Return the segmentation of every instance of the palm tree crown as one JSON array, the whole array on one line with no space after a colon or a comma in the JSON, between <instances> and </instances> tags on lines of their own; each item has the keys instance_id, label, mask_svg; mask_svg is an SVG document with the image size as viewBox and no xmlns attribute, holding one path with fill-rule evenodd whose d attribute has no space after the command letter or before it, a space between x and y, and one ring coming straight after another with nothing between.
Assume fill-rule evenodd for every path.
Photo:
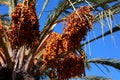
<instances>
[{"instance_id":1,"label":"palm tree crown","mask_svg":"<svg viewBox=\"0 0 120 80\"><path fill-rule=\"evenodd\" d=\"M111 35L111 39L113 40L114 45L116 45L115 39L113 35L113 33L114 33L120 30L120 26L119 22L115 24L115 20L119 19L114 17L115 16L119 17L120 7L120 1L118 0L88 0L90 1L84 0L58 0L60 1L54 9L46 12L48 5L52 2L48 0L44 0L43 6L42 6L40 14L37 13L38 8L39 4L39 1L35 0L1 0L0 3L1 4L0 7L4 5L8 7L9 9L9 13L7 14L0 14L0 80L38 80L42 78L42 76L47 77L48 77L52 80L57 80L55 79L62 80L67 79L67 80L71 78L78 77L82 79L91 79L89 80L98 79L110 79L112 78L107 78L96 76L90 76L90 77L86 75L86 68L92 71L91 67L96 67L94 66L90 66L93 65L89 63L94 63L99 69L100 71L104 73L104 71L100 68L98 64L102 64L109 73L109 69L105 66L111 66L119 70L120 70L120 60L118 59L104 58L97 58L93 59L92 57L90 44L101 38L102 38L104 43L106 43L104 37L108 35ZM64 24L64 27L60 34L59 32L54 32L55 26L56 28L58 23L59 24L60 23ZM42 18L45 14L48 16L46 22L44 26L39 26L44 23L40 21L46 18ZM93 32L94 36L95 37L89 38L90 35L91 37L91 32ZM107 24L108 30L105 29L105 24L106 26ZM88 51L86 51L86 46L88 46ZM49 13L51 14L47 14L47 12ZM98 26L100 26L100 30ZM98 32L94 32L98 30Z\"/></svg>"}]
</instances>

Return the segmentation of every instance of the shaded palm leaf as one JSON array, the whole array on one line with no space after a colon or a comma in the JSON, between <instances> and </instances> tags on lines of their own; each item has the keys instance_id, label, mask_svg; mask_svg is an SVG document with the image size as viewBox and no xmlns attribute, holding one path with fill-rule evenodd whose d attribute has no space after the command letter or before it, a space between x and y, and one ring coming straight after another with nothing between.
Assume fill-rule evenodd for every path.
<instances>
[{"instance_id":1,"label":"shaded palm leaf","mask_svg":"<svg viewBox=\"0 0 120 80\"><path fill-rule=\"evenodd\" d=\"M109 17L109 14L108 14L109 12L108 11L110 10L113 14L112 15L114 15L120 13L120 3L118 3L117 5L113 6L111 8L109 8L107 10L103 11L103 18ZM95 22L97 22L99 20L99 16L101 16L101 15L99 15L99 13L95 16ZM107 14L105 15L105 14ZM100 12L101 13L101 12ZM107 15L107 16L106 16Z\"/></svg>"},{"instance_id":2,"label":"shaded palm leaf","mask_svg":"<svg viewBox=\"0 0 120 80\"><path fill-rule=\"evenodd\" d=\"M89 44L89 43L102 38L104 36L101 35L97 37L87 42L86 42L83 44L81 45L83 46L87 44ZM112 27L112 31L113 33L119 31L120 29L120 25L117 26L113 28ZM111 34L111 30L108 31L103 34L105 36L106 36Z\"/></svg>"},{"instance_id":3,"label":"shaded palm leaf","mask_svg":"<svg viewBox=\"0 0 120 80\"><path fill-rule=\"evenodd\" d=\"M0 0L0 4L9 5L9 0Z\"/></svg>"},{"instance_id":4,"label":"shaded palm leaf","mask_svg":"<svg viewBox=\"0 0 120 80\"><path fill-rule=\"evenodd\" d=\"M113 80L110 78L108 78L100 76L88 76L83 79L92 80Z\"/></svg>"},{"instance_id":5,"label":"shaded palm leaf","mask_svg":"<svg viewBox=\"0 0 120 80\"><path fill-rule=\"evenodd\" d=\"M120 60L118 59L106 59L98 58L100 59L96 58L98 59L91 59L87 61L90 63L95 63L107 65L115 68L119 70L120 70Z\"/></svg>"},{"instance_id":6,"label":"shaded palm leaf","mask_svg":"<svg viewBox=\"0 0 120 80\"><path fill-rule=\"evenodd\" d=\"M88 0L95 6L93 6L95 9L99 6L103 8L105 10L109 8L108 3L118 1L116 0L97 0L99 1L93 0Z\"/></svg>"}]
</instances>

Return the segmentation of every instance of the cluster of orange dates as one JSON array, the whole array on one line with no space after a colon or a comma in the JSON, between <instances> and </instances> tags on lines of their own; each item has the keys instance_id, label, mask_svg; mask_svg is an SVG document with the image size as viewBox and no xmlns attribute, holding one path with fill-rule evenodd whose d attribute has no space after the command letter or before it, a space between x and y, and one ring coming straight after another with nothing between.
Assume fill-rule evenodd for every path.
<instances>
[{"instance_id":1,"label":"cluster of orange dates","mask_svg":"<svg viewBox=\"0 0 120 80\"><path fill-rule=\"evenodd\" d=\"M18 48L22 46L23 45L27 44L29 46L35 45L33 44L39 39L37 39L39 36L39 25L38 18L37 18L35 6L31 5L28 6L28 5L24 3L23 5L23 3L19 3L16 7L14 11L12 13L12 25L11 23L10 29L7 33L9 38L9 40L11 44L12 48Z\"/></svg>"},{"instance_id":2,"label":"cluster of orange dates","mask_svg":"<svg viewBox=\"0 0 120 80\"><path fill-rule=\"evenodd\" d=\"M74 52L70 52L69 54L62 59L59 60L58 65L56 68L57 68L57 72L58 74L59 80L68 79L72 77L78 76L81 77L83 73L83 76L85 71L84 70L84 57L76 55Z\"/></svg>"},{"instance_id":3,"label":"cluster of orange dates","mask_svg":"<svg viewBox=\"0 0 120 80\"><path fill-rule=\"evenodd\" d=\"M66 26L64 29L62 34L54 33L52 33L48 39L47 44L45 50L45 52L43 54L43 64L44 64L54 69L57 69L57 73L58 77L60 80L64 79L68 79L72 77L79 76L81 76L84 72L84 57L81 55L79 56L75 54L76 53L71 51L74 49L80 47L80 41L82 41L87 33L88 30L92 29L92 25L94 21L94 17L90 12L90 7L81 7L76 11L75 11L70 15L66 18L65 22ZM69 54L63 57L63 55L67 52L69 52Z\"/></svg>"},{"instance_id":4,"label":"cluster of orange dates","mask_svg":"<svg viewBox=\"0 0 120 80\"><path fill-rule=\"evenodd\" d=\"M92 24L94 20L94 16L90 13L90 7L80 7L79 9L75 11L70 15L67 17L66 22L66 28L65 26L63 34L64 36L63 38L65 47L63 47L67 50L66 51L72 50L70 49L78 48L80 45L80 41L84 39L85 35L88 33L86 32L92 28Z\"/></svg>"},{"instance_id":5,"label":"cluster of orange dates","mask_svg":"<svg viewBox=\"0 0 120 80\"><path fill-rule=\"evenodd\" d=\"M53 34L52 32L50 36L46 42L47 42L44 54L43 55L43 60L44 64L48 64L46 65L50 64L50 66L53 64L55 64L56 60L57 59L58 59L62 52L63 54L64 51L62 41L62 35L61 35L57 33L53 32ZM51 63L52 61L52 64Z\"/></svg>"},{"instance_id":6,"label":"cluster of orange dates","mask_svg":"<svg viewBox=\"0 0 120 80\"><path fill-rule=\"evenodd\" d=\"M60 80L72 78L71 77L79 76L81 77L84 72L84 56L82 55L77 55L75 51L72 50L79 47L80 47L81 44L80 43L84 38L87 33L88 30L92 29L92 25L94 21L94 17L90 12L90 7L80 7L79 9L75 11L67 17L66 16L65 22L64 20L66 27L63 29L63 33L61 34L55 33L51 33L49 37L46 42L44 54L43 52L43 60L42 58L43 65L46 65L51 68L57 70L57 74L56 74ZM28 5L20 3L21 4L18 4L12 14L12 23L10 27L10 29L7 33L9 40L13 49L18 48L26 44L29 46L30 46L34 45L34 41L35 42L38 40L39 36L39 25L38 20L35 9L35 6L31 5L28 6ZM0 33L2 29L2 26L0 22L0 24ZM64 54L68 52L70 52L66 55Z\"/></svg>"}]
</instances>

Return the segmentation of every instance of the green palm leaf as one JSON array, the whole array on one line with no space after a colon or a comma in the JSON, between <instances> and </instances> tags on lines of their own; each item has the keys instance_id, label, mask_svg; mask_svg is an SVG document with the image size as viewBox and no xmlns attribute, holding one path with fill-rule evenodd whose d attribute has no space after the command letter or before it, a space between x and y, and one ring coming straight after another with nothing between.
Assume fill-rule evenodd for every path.
<instances>
[{"instance_id":1,"label":"green palm leaf","mask_svg":"<svg viewBox=\"0 0 120 80\"><path fill-rule=\"evenodd\" d=\"M40 19L46 7L49 2L49 0L46 0L44 3L43 8L42 6L42 10L38 18Z\"/></svg>"},{"instance_id":2,"label":"green palm leaf","mask_svg":"<svg viewBox=\"0 0 120 80\"><path fill-rule=\"evenodd\" d=\"M9 5L9 0L0 0L0 4Z\"/></svg>"},{"instance_id":3,"label":"green palm leaf","mask_svg":"<svg viewBox=\"0 0 120 80\"><path fill-rule=\"evenodd\" d=\"M118 59L105 59L101 58L97 58L95 59L91 59L87 61L90 63L94 63L107 65L115 68L116 69L120 70L120 60Z\"/></svg>"},{"instance_id":4,"label":"green palm leaf","mask_svg":"<svg viewBox=\"0 0 120 80\"><path fill-rule=\"evenodd\" d=\"M83 46L90 43L95 41L96 40L100 39L104 36L101 35L97 37L87 42L86 42L83 44L81 45ZM112 33L116 32L120 30L120 25L117 26L113 28L112 29ZM111 30L108 31L103 34L105 36L103 37L110 35L111 34Z\"/></svg>"},{"instance_id":5,"label":"green palm leaf","mask_svg":"<svg viewBox=\"0 0 120 80\"><path fill-rule=\"evenodd\" d=\"M88 76L83 79L92 80L113 80L110 78L108 78L100 76Z\"/></svg>"}]
</instances>

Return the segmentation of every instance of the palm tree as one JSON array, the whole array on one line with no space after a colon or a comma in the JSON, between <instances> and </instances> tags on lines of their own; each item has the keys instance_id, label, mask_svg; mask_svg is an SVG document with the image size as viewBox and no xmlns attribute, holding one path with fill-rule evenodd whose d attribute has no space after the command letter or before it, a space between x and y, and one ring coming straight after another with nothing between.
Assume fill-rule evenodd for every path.
<instances>
[{"instance_id":1,"label":"palm tree","mask_svg":"<svg viewBox=\"0 0 120 80\"><path fill-rule=\"evenodd\" d=\"M120 60L114 59L102 58L98 58L94 59L90 58L89 57L85 51L84 47L92 42L93 42L101 38L105 39L103 38L108 35L112 35L115 31L116 32L120 30L120 26L119 22L116 26L112 28L112 20L114 19L113 15L119 15L120 9L119 10L120 5L120 1L118 0L88 0L90 1L84 0L60 0L60 1L54 10L52 10L51 14L48 14L48 17L45 25L41 31L39 29L39 20L42 20L41 16L43 16L46 7L50 1L49 0L45 0L40 14L37 16L35 7L36 5L39 1L33 0L1 0L0 3L9 7L9 13L7 14L0 14L0 80L38 80L43 77L48 77L52 80L58 79L62 80L63 79L68 79L76 76L80 78L89 79L91 80L108 79L106 78L94 76L88 77L87 76L85 72L85 67L89 69L90 69L90 63L100 64L104 65L111 66L119 70L120 70ZM94 31L93 23L95 24L97 23L100 22L102 30L102 34L97 36L92 39L85 42L85 36L86 36L88 31L89 31L93 28ZM66 27L64 28L62 33L61 34L57 33L54 32L54 29L58 23L64 23ZM104 21L107 21L107 26L108 24L109 30L105 32L104 32ZM82 5L89 5L88 7L84 6L80 7ZM71 9L75 10L73 11L75 12L71 12ZM101 70L100 66L98 68Z\"/></svg>"}]
</instances>

